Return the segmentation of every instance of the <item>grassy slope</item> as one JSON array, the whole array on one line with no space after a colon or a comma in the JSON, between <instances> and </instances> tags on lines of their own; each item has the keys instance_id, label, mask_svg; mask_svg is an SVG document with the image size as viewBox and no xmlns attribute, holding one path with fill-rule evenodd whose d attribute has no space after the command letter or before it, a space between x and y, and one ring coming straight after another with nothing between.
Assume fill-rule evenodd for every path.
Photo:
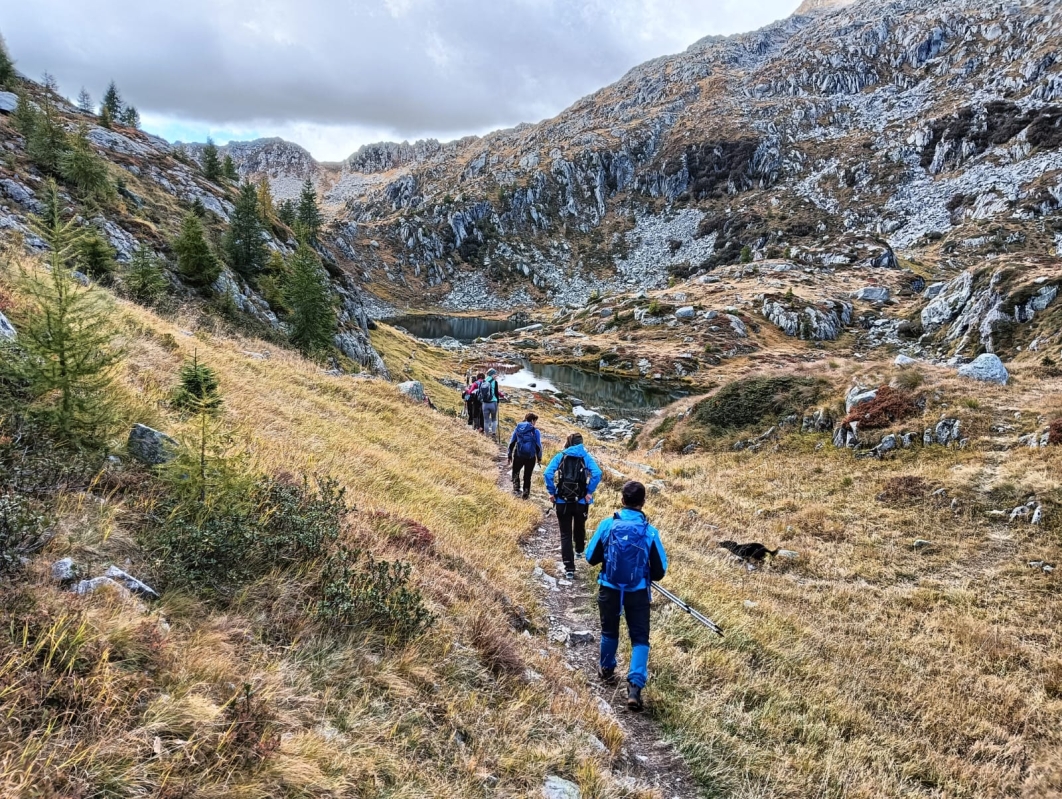
<instances>
[{"instance_id":1,"label":"grassy slope","mask_svg":"<svg viewBox=\"0 0 1062 799\"><path fill-rule=\"evenodd\" d=\"M262 343L182 332L182 322L167 322L133 305L118 305L129 353L124 376L139 409L135 417L179 434L179 426L162 405L182 361L193 354L219 371L226 400L226 419L256 467L265 471L320 472L339 477L357 508L351 533L389 557L408 558L439 622L428 635L407 648L389 648L363 632L323 631L311 625L297 601L298 576L266 580L247 589L231 612L210 611L190 596L171 592L149 608L100 595L81 600L48 587L47 561L68 552L97 566L129 556L142 569L129 532L136 517L118 498L66 497L59 535L31 570L33 602L24 638L15 625L0 672L10 702L7 731L0 734L0 795L32 795L301 796L521 796L536 790L546 772L578 777L590 796L621 795L604 774L608 757L585 745L591 733L617 753L621 736L556 657L547 657L504 622L521 608L540 623L517 539L533 521L534 511L497 490L492 451L461 422L408 402L387 382L325 376L317 367L282 351L260 361L244 353L263 350ZM16 675L33 673L44 652L68 666L77 696L75 710L59 719L35 705ZM396 525L373 514L385 511L427 526L436 544L427 554L408 551L391 537ZM257 698L245 707L238 698L246 683Z\"/></svg>"}]
</instances>

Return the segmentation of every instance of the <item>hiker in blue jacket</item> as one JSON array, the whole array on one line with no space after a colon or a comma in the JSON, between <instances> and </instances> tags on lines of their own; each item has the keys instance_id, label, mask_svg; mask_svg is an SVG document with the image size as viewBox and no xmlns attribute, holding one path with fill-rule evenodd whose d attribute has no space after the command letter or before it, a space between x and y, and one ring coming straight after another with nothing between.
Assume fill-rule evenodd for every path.
<instances>
[{"instance_id":1,"label":"hiker in blue jacket","mask_svg":"<svg viewBox=\"0 0 1062 799\"><path fill-rule=\"evenodd\" d=\"M536 465L542 465L542 449L540 433L535 426L538 419L537 413L527 413L525 420L515 427L508 448L508 462L512 469L513 494L522 494L522 499L529 499L532 476ZM520 479L521 470L523 472L522 489Z\"/></svg>"},{"instance_id":2,"label":"hiker in blue jacket","mask_svg":"<svg viewBox=\"0 0 1062 799\"><path fill-rule=\"evenodd\" d=\"M585 525L593 495L602 477L602 471L583 445L582 435L578 433L569 434L564 450L553 457L544 472L545 484L551 500L555 505L561 536L562 558L568 580L575 578L575 555L582 556L586 540Z\"/></svg>"},{"instance_id":3,"label":"hiker in blue jacket","mask_svg":"<svg viewBox=\"0 0 1062 799\"><path fill-rule=\"evenodd\" d=\"M625 616L632 646L628 675L628 709L640 712L643 708L641 692L647 681L650 632L650 582L664 579L668 565L667 556L657 528L650 525L643 511L646 493L644 485L636 481L629 481L622 488L622 509L600 523L587 548L586 559L591 566L601 564L598 604L602 628L600 645L599 676L607 684L614 685L617 681L615 672L621 614Z\"/></svg>"}]
</instances>

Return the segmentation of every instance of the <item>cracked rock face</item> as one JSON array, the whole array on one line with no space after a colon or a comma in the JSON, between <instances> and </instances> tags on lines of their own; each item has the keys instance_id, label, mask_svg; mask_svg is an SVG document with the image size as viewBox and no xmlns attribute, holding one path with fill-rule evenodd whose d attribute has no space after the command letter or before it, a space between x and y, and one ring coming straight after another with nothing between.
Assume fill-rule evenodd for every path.
<instances>
[{"instance_id":1,"label":"cracked rock face","mask_svg":"<svg viewBox=\"0 0 1062 799\"><path fill-rule=\"evenodd\" d=\"M979 356L971 363L960 367L957 373L961 376L985 382L992 382L1004 385L1009 381L1009 373L999 357L990 353L986 353Z\"/></svg>"}]
</instances>

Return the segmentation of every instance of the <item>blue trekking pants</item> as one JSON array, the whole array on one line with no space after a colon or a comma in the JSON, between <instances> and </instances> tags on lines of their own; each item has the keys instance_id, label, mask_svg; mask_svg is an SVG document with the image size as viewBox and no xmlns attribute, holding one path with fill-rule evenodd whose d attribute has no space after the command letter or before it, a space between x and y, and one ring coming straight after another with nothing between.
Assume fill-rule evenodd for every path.
<instances>
[{"instance_id":1,"label":"blue trekking pants","mask_svg":"<svg viewBox=\"0 0 1062 799\"><path fill-rule=\"evenodd\" d=\"M638 591L624 592L622 612L625 617L632 645L632 651L627 680L638 687L644 687L648 677L647 667L649 654L650 622L650 596L647 588ZM600 585L598 601L601 623L600 659L599 664L602 669L616 668L616 655L618 647L621 611L620 602L620 591Z\"/></svg>"}]
</instances>

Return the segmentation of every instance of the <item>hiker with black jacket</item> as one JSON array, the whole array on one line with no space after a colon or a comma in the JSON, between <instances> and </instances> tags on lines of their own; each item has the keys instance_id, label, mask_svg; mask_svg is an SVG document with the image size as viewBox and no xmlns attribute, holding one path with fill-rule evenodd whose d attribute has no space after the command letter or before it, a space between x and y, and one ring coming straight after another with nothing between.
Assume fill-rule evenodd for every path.
<instances>
[{"instance_id":1,"label":"hiker with black jacket","mask_svg":"<svg viewBox=\"0 0 1062 799\"><path fill-rule=\"evenodd\" d=\"M575 578L575 555L582 556L586 540L585 526L593 496L602 477L602 471L583 445L582 434L574 433L568 436L564 449L552 458L544 473L545 484L551 500L555 505L561 536L562 558L568 580Z\"/></svg>"},{"instance_id":2,"label":"hiker with black jacket","mask_svg":"<svg viewBox=\"0 0 1062 799\"><path fill-rule=\"evenodd\" d=\"M508 448L508 462L512 469L513 494L522 494L522 499L529 500L532 477L536 464L542 465L542 449L540 433L535 426L539 417L534 413L528 413L523 421L514 430ZM523 472L522 489L520 479L521 471Z\"/></svg>"},{"instance_id":3,"label":"hiker with black jacket","mask_svg":"<svg viewBox=\"0 0 1062 799\"><path fill-rule=\"evenodd\" d=\"M482 403L479 397L479 390L481 381L485 380L485 374L479 373L476 378L465 390L464 395L466 399L466 406L469 416L469 424L477 431L482 432L484 428L484 420L482 407Z\"/></svg>"},{"instance_id":4,"label":"hiker with black jacket","mask_svg":"<svg viewBox=\"0 0 1062 799\"><path fill-rule=\"evenodd\" d=\"M643 510L646 493L644 485L636 481L629 481L622 488L622 509L600 523L587 548L586 559L590 565L601 565L598 602L602 630L600 644L599 675L603 682L613 686L616 682L616 656L619 640L620 616L625 616L632 647L628 672L628 708L636 712L643 709L642 691L648 678L647 666L649 658L651 582L663 579L668 567L667 556L658 530L650 524Z\"/></svg>"}]
</instances>

